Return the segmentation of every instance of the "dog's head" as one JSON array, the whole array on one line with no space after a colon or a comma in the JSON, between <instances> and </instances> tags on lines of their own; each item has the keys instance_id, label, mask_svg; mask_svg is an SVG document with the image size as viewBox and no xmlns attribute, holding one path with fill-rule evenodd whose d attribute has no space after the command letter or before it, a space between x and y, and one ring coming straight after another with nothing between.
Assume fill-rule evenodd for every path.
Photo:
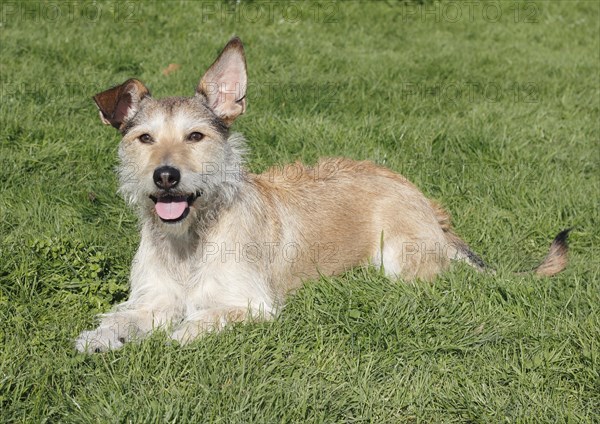
<instances>
[{"instance_id":1,"label":"dog's head","mask_svg":"<svg viewBox=\"0 0 600 424\"><path fill-rule=\"evenodd\" d=\"M120 190L128 201L140 207L142 214L163 226L167 231L180 232L186 229L193 218L199 214L201 209L210 209L206 202L223 202L236 194L236 190L244 176L241 168L243 140L239 135L230 135L229 128L235 119L245 111L247 78L243 46L239 38L232 38L199 82L194 96L190 97L156 99L152 98L149 91L140 81L133 79L94 96L102 121L117 128L123 136L119 151L121 162L119 172L121 185Z\"/></svg>"}]
</instances>

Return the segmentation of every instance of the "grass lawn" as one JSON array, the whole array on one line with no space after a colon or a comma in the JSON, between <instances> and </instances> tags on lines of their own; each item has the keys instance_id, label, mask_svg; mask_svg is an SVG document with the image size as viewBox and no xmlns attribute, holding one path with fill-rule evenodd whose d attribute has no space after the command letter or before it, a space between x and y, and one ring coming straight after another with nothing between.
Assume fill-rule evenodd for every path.
<instances>
[{"instance_id":1,"label":"grass lawn","mask_svg":"<svg viewBox=\"0 0 600 424\"><path fill-rule=\"evenodd\" d=\"M222 423L355 422L598 422L600 418L600 128L600 6L596 1L459 2L360 2L281 3L243 0L236 2L1 2L0 13L0 422L218 422ZM459 264L431 284L392 282L373 269L357 269L339 277L308 282L288 303L274 322L236 325L184 347L168 344L163 333L115 352L88 356L75 353L72 342L79 332L95 325L95 316L127 297L128 269L139 239L136 218L116 192L117 132L102 125L90 96L133 76L145 81L155 96L191 95L199 77L234 33L245 41L249 73L248 111L234 126L249 139L248 166L254 171L296 160L313 163L322 155L374 160L403 174L452 213L457 231L499 274L482 276ZM551 280L511 274L536 265L559 230L573 226L569 268ZM181 67L167 76L162 72L171 62Z\"/></svg>"}]
</instances>

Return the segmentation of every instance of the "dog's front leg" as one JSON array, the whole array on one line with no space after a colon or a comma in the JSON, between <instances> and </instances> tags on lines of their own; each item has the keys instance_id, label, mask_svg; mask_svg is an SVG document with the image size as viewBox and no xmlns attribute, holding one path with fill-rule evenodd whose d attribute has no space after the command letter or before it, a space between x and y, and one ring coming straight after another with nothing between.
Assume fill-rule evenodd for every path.
<instances>
[{"instance_id":1,"label":"dog's front leg","mask_svg":"<svg viewBox=\"0 0 600 424\"><path fill-rule=\"evenodd\" d=\"M124 309L109 313L103 315L99 326L94 330L85 331L80 334L76 341L76 349L81 352L90 353L101 352L121 348L126 342L143 337L149 333L154 329L165 325L169 323L172 315L165 312L159 312L148 309L139 308L133 309Z\"/></svg>"},{"instance_id":2,"label":"dog's front leg","mask_svg":"<svg viewBox=\"0 0 600 424\"><path fill-rule=\"evenodd\" d=\"M121 348L124 343L136 339L141 339L156 328L167 326L174 320L180 320L182 317L180 300L182 296L180 290L180 286L171 276L163 261L142 243L133 262L131 277L131 292L128 301L117 306L114 311L101 315L100 325L94 330L82 332L76 341L75 348L81 352L92 353Z\"/></svg>"}]
</instances>

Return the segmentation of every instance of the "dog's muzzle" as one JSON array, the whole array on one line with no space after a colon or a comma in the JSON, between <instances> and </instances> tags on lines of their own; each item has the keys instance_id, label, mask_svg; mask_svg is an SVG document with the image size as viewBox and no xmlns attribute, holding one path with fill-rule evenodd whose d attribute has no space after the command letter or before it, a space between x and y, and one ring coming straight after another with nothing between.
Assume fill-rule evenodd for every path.
<instances>
[{"instance_id":1,"label":"dog's muzzle","mask_svg":"<svg viewBox=\"0 0 600 424\"><path fill-rule=\"evenodd\" d=\"M155 185L161 190L155 195L149 195L150 199L154 202L157 215L163 222L170 223L175 223L181 221L186 218L195 200L202 195L201 191L186 194L174 191L180 181L181 177L180 171L173 167L167 166L163 166L158 168L154 171L153 178Z\"/></svg>"}]
</instances>

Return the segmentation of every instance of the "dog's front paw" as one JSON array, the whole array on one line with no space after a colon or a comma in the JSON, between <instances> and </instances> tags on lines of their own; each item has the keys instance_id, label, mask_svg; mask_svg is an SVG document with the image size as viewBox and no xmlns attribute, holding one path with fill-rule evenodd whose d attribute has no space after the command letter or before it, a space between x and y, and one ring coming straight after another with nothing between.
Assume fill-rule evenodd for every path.
<instances>
[{"instance_id":1,"label":"dog's front paw","mask_svg":"<svg viewBox=\"0 0 600 424\"><path fill-rule=\"evenodd\" d=\"M98 353L121 348L124 345L126 338L113 328L107 327L100 327L95 330L87 331L82 332L76 341L75 348L82 353Z\"/></svg>"}]
</instances>

